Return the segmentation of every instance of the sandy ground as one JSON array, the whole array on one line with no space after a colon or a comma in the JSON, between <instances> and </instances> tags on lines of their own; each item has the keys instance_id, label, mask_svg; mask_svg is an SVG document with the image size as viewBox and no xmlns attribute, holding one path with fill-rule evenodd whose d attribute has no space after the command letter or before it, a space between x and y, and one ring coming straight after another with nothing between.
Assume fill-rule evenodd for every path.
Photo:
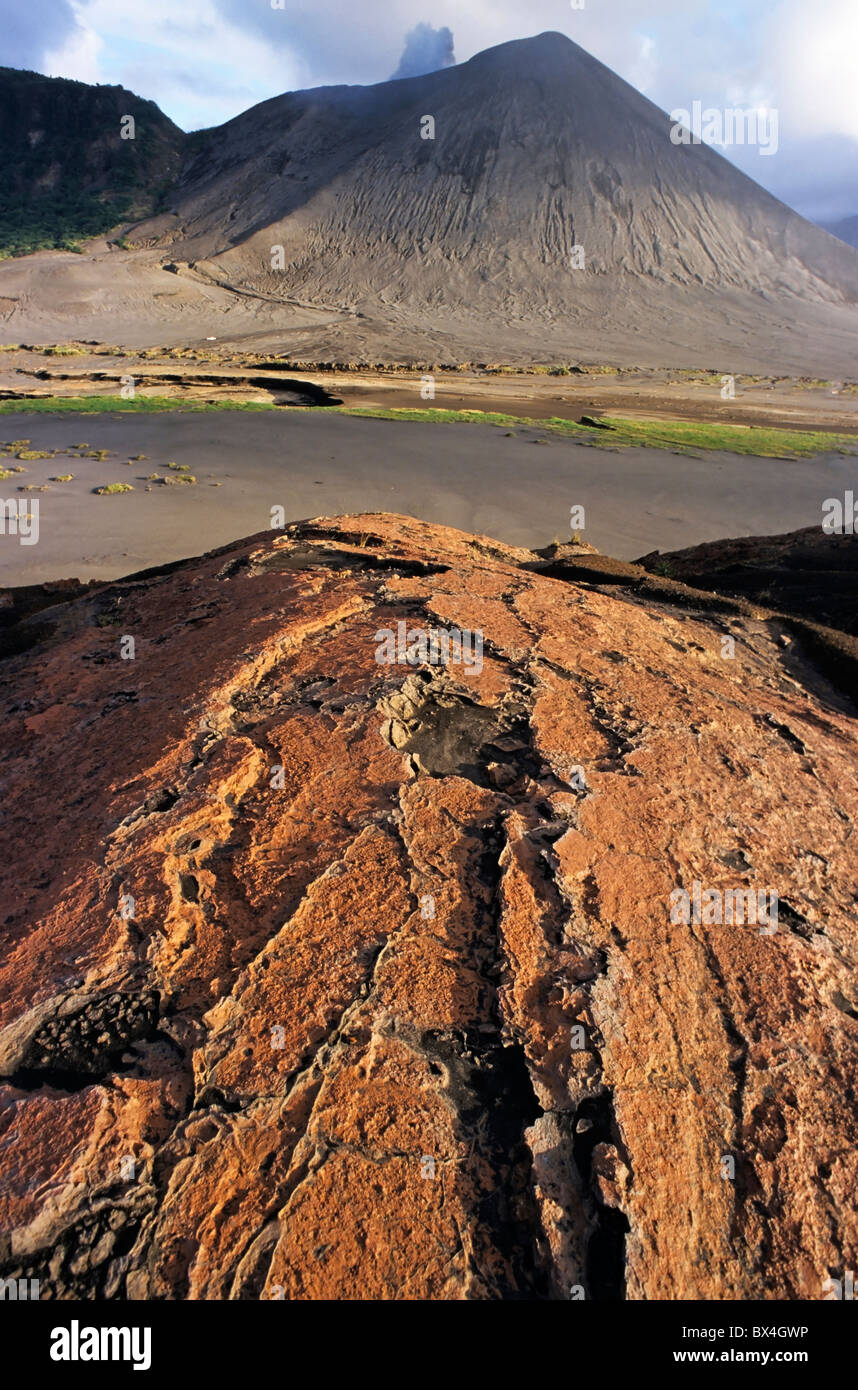
<instances>
[{"instance_id":1,"label":"sandy ground","mask_svg":"<svg viewBox=\"0 0 858 1390\"><path fill-rule=\"evenodd\" d=\"M589 413L840 431L858 433L858 383L854 378L822 382L787 378L733 377L734 398L721 399L722 379L717 373L678 373L653 369L596 370L561 376L513 371L433 370L429 386L424 372L416 370L277 370L268 356L206 343L181 354L169 351L148 357L80 344L67 357L27 348L0 351L0 395L50 395L119 394L123 377L132 376L140 394L174 395L179 398L283 399L288 382L308 382L349 406L462 409L503 412L529 418L561 417L576 420ZM435 396L422 395L431 388Z\"/></svg>"},{"instance_id":2,"label":"sandy ground","mask_svg":"<svg viewBox=\"0 0 858 1390\"><path fill-rule=\"evenodd\" d=\"M39 544L25 547L15 535L0 535L0 581L11 585L64 577L111 578L200 552L269 527L271 507L283 506L287 520L369 510L396 511L531 547L568 536L570 507L587 509L583 538L608 554L631 559L656 548L668 551L727 536L773 534L820 523L823 501L858 482L858 459L831 454L808 462L761 459L713 453L697 458L678 457L666 451L635 449L612 451L576 444L527 426L508 435L494 426L413 424L351 418L322 411L283 411L269 413L45 417L20 415L3 418L0 433L6 439L28 438L34 450L83 443L115 453L106 461L60 458L26 462L20 485L43 485L56 473L73 472L74 482L50 485L45 493L19 493L13 478L0 485L0 497L39 500ZM194 486L146 486L149 473L164 474L169 461L188 465L198 481ZM134 493L94 496L92 488L116 481L133 484ZM146 460L127 466L130 454L146 454Z\"/></svg>"},{"instance_id":3,"label":"sandy ground","mask_svg":"<svg viewBox=\"0 0 858 1390\"><path fill-rule=\"evenodd\" d=\"M419 382L366 374L356 379L336 372L312 378L350 406L375 406L405 408L477 409L502 412L537 419L552 417L578 420L582 414L602 413L620 418L652 418L858 432L858 391L825 385L802 386L792 380L776 383L734 380L735 398L729 401L720 399L720 381L687 382L662 372L575 376L559 378L519 375L504 377L437 375L434 401L421 399Z\"/></svg>"}]
</instances>

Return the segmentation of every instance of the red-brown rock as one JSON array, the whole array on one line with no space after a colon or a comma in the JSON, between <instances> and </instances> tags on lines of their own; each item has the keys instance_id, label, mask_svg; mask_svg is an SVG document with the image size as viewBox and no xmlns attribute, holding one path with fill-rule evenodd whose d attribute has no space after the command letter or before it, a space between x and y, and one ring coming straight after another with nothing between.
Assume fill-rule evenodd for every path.
<instances>
[{"instance_id":1,"label":"red-brown rock","mask_svg":"<svg viewBox=\"0 0 858 1390\"><path fill-rule=\"evenodd\" d=\"M536 573L531 553L404 518L374 515L314 521L95 591L40 615L28 651L26 621L0 670L6 842L0 1028L0 1274L39 1277L43 1298L294 1299L821 1298L823 1281L856 1266L856 838L858 737L853 708L767 620L701 611ZM482 664L379 664L378 632L466 628L483 635ZM671 893L698 884L711 895L748 890L779 895L777 924L672 920Z\"/></svg>"}]
</instances>

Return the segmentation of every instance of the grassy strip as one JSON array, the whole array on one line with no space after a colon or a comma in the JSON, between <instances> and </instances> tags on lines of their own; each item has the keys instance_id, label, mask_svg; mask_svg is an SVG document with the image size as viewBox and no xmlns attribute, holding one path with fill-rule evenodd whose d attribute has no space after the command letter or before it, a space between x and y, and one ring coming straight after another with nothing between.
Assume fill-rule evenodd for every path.
<instances>
[{"instance_id":1,"label":"grassy strip","mask_svg":"<svg viewBox=\"0 0 858 1390\"><path fill-rule=\"evenodd\" d=\"M85 396L81 397L41 397L0 401L0 414L111 413L143 413L227 411L318 410L352 417L414 422L481 424L511 429L522 428L542 430L585 443L607 448L639 446L687 453L692 450L719 451L742 455L788 459L813 458L823 453L858 454L858 438L830 432L664 420L635 420L601 417L602 424L610 428L592 428L564 418L531 419L503 413L474 410L410 409L371 407L279 407L269 401L183 401L168 396L138 396L128 401L116 396Z\"/></svg>"},{"instance_id":2,"label":"grassy strip","mask_svg":"<svg viewBox=\"0 0 858 1390\"><path fill-rule=\"evenodd\" d=\"M607 448L637 446L686 452L690 449L716 450L751 456L796 459L814 457L824 452L858 453L858 438L820 431L802 431L764 427L663 420L634 420L600 417L601 424L610 428L595 428L557 417L530 419L499 413L472 411L448 411L436 409L389 409L370 407L339 407L340 414L395 420L488 424L509 428L540 429Z\"/></svg>"},{"instance_id":3,"label":"grassy strip","mask_svg":"<svg viewBox=\"0 0 858 1390\"><path fill-rule=\"evenodd\" d=\"M85 396L81 397L41 397L0 401L0 414L54 414L71 413L90 414L113 413L177 413L211 411L256 411L277 409L273 402L245 402L228 400L213 402L206 401L184 402L174 397L158 396L137 396L132 399L124 399L118 396Z\"/></svg>"},{"instance_id":4,"label":"grassy strip","mask_svg":"<svg viewBox=\"0 0 858 1390\"><path fill-rule=\"evenodd\" d=\"M702 422L611 419L606 421L621 433L625 442L650 447L675 448L696 448L763 457L810 458L825 452L846 454L858 453L858 436L846 436L826 431L803 431L763 426L742 426Z\"/></svg>"}]
</instances>

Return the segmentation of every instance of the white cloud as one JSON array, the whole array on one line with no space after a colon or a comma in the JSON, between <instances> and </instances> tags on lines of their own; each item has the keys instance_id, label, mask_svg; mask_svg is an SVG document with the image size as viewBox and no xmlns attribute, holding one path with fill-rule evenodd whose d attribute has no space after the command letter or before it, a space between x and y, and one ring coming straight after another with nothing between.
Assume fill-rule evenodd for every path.
<instances>
[{"instance_id":1,"label":"white cloud","mask_svg":"<svg viewBox=\"0 0 858 1390\"><path fill-rule=\"evenodd\" d=\"M778 79L779 99L788 108L797 131L806 136L841 133L858 140L858 81L856 77L856 56L858 52L858 5L855 0L825 0L825 4L810 4L805 0L786 0L768 20L766 42L771 55L771 62Z\"/></svg>"},{"instance_id":2,"label":"white cloud","mask_svg":"<svg viewBox=\"0 0 858 1390\"><path fill-rule=\"evenodd\" d=\"M92 84L106 80L102 74L99 60L103 42L99 35L93 28L81 27L59 48L45 53L43 67L46 75L70 78Z\"/></svg>"},{"instance_id":3,"label":"white cloud","mask_svg":"<svg viewBox=\"0 0 858 1390\"><path fill-rule=\"evenodd\" d=\"M213 0L195 0L187 9L178 11L173 0L148 0L141 6L118 6L114 0L79 0L72 5L80 28L61 49L48 55L52 74L122 84L155 101L184 128L219 123L267 96L298 86L301 65L291 62L252 32L226 21Z\"/></svg>"},{"instance_id":4,"label":"white cloud","mask_svg":"<svg viewBox=\"0 0 858 1390\"><path fill-rule=\"evenodd\" d=\"M658 61L656 41L651 37L644 35L639 38L639 57L627 74L627 80L645 95L649 95L653 86L657 69Z\"/></svg>"}]
</instances>

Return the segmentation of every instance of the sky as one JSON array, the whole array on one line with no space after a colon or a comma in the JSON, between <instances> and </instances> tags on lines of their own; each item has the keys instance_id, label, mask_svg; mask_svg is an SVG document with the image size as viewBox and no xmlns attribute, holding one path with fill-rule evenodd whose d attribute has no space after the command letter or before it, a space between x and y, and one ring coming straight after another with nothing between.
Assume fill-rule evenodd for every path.
<instances>
[{"instance_id":1,"label":"sky","mask_svg":"<svg viewBox=\"0 0 858 1390\"><path fill-rule=\"evenodd\" d=\"M751 176L804 215L827 222L858 213L858 0L526 0L310 0L143 0L137 4L103 0L0 0L0 64L93 82L118 83L155 102L182 128L189 130L220 123L257 102L287 90L342 83L372 83L416 72L422 64L461 62L493 44L554 29L568 35L666 111L693 107L754 107L778 112L778 151L767 156L752 148L735 146L722 151Z\"/></svg>"}]
</instances>

